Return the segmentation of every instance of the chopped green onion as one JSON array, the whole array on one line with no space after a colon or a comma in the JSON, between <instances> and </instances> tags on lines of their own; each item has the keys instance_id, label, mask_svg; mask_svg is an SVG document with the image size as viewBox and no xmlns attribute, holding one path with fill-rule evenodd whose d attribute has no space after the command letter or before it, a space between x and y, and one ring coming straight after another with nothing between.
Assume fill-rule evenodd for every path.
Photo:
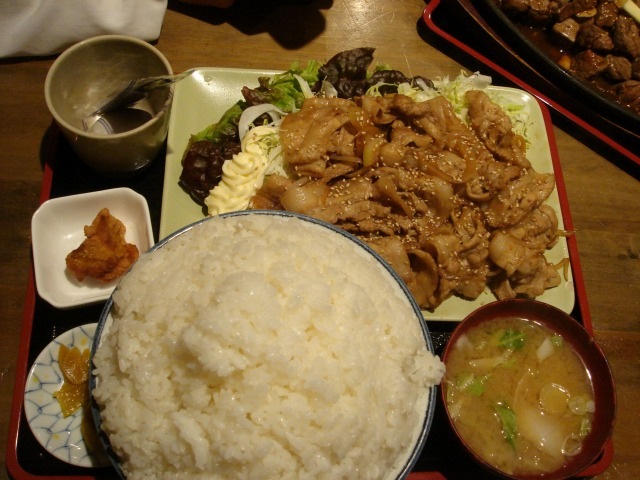
<instances>
[{"instance_id":1,"label":"chopped green onion","mask_svg":"<svg viewBox=\"0 0 640 480\"><path fill-rule=\"evenodd\" d=\"M518 330L507 329L500 338L498 344L500 347L515 350L521 349L524 345L525 341L525 334Z\"/></svg>"},{"instance_id":2,"label":"chopped green onion","mask_svg":"<svg viewBox=\"0 0 640 480\"><path fill-rule=\"evenodd\" d=\"M563 346L564 342L564 340L562 336L558 334L554 334L551 338L551 341L554 347L559 348Z\"/></svg>"},{"instance_id":3,"label":"chopped green onion","mask_svg":"<svg viewBox=\"0 0 640 480\"><path fill-rule=\"evenodd\" d=\"M503 436L508 443L515 449L515 442L517 434L517 425L516 416L512 409L503 403L498 403L493 407L496 414L501 423Z\"/></svg>"},{"instance_id":4,"label":"chopped green onion","mask_svg":"<svg viewBox=\"0 0 640 480\"><path fill-rule=\"evenodd\" d=\"M476 377L473 373L461 373L456 379L455 385L458 390L466 392L474 396L480 396L484 393L485 389L485 382L489 376Z\"/></svg>"}]
</instances>

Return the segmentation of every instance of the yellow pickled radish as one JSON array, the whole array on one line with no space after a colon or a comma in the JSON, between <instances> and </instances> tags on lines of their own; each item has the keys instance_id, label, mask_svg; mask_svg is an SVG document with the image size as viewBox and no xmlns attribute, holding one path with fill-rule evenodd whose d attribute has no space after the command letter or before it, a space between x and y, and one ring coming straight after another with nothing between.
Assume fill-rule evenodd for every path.
<instances>
[{"instance_id":1,"label":"yellow pickled radish","mask_svg":"<svg viewBox=\"0 0 640 480\"><path fill-rule=\"evenodd\" d=\"M90 351L87 349L81 352L77 347L70 348L61 345L59 353L58 360L65 381L74 384L82 384L88 380L89 372L89 367L88 367ZM65 348L66 352L62 356L62 360L60 354Z\"/></svg>"},{"instance_id":2,"label":"yellow pickled radish","mask_svg":"<svg viewBox=\"0 0 640 480\"><path fill-rule=\"evenodd\" d=\"M88 383L74 384L65 382L58 391L54 392L53 396L58 400L64 417L67 417L73 414L90 399L89 398Z\"/></svg>"},{"instance_id":3,"label":"yellow pickled radish","mask_svg":"<svg viewBox=\"0 0 640 480\"><path fill-rule=\"evenodd\" d=\"M58 400L64 417L67 417L73 414L82 406L88 402L89 398L88 380L89 374L89 357L90 353L88 349L81 351L76 347L70 348L64 345L60 345L58 356L58 363L63 376L63 383L61 388L52 395Z\"/></svg>"}]
</instances>

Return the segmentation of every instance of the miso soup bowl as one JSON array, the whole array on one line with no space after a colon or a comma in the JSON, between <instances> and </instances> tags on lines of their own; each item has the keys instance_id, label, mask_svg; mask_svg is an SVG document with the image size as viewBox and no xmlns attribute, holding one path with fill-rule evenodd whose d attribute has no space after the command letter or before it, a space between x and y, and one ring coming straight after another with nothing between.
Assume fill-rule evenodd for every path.
<instances>
[{"instance_id":1,"label":"miso soup bowl","mask_svg":"<svg viewBox=\"0 0 640 480\"><path fill-rule=\"evenodd\" d=\"M493 322L501 318L514 317L539 324L562 336L565 343L571 346L580 359L592 382L595 405L595 410L590 431L583 440L580 452L573 456L566 457L565 462L559 469L547 473L531 475L514 475L503 472L481 458L478 452L474 451L456 427L447 402L447 395L450 388L452 379L445 376L441 385L440 392L449 423L459 442L473 460L486 469L493 477L521 480L557 480L569 478L579 474L596 463L601 458L610 439L615 421L616 401L614 382L609 365L602 351L588 331L576 320L569 315L554 307L538 301L521 299L511 299L488 304L473 312L456 326L442 356L444 362L448 370L451 353L457 344L471 329L487 322Z\"/></svg>"}]
</instances>

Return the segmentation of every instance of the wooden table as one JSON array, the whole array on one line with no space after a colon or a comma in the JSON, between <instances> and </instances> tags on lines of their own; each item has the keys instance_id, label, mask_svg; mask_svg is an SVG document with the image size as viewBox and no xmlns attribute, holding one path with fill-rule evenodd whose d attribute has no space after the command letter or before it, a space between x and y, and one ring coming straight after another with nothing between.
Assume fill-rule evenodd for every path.
<instances>
[{"instance_id":1,"label":"wooden table","mask_svg":"<svg viewBox=\"0 0 640 480\"><path fill-rule=\"evenodd\" d=\"M376 46L376 60L410 74L420 74L428 77L455 76L465 67L453 59L455 52L441 43L419 35L417 26L425 5L421 0L324 0L301 2L293 1L241 1L227 11L188 6L171 2L157 46L166 56L176 71L202 66L213 66L264 69L286 69L294 59L327 59L340 50L362 46ZM573 217L595 335L610 361L617 385L618 418L614 434L614 459L609 469L598 477L604 479L640 479L640 423L637 416L640 394L640 190L637 165L610 153L602 156L587 146L589 139L554 126L555 134ZM30 265L30 218L38 206L43 170L41 153L51 118L43 97L44 80L53 58L0 61L0 216L4 223L0 231L2 261L0 271L0 451L5 452L23 308ZM0 468L0 477L6 475L5 468Z\"/></svg>"}]
</instances>

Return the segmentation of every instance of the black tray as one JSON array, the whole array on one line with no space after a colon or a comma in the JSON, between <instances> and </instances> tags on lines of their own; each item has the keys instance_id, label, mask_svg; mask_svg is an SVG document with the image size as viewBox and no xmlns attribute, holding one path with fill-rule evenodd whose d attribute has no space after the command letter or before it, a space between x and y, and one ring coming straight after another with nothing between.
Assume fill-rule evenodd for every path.
<instances>
[{"instance_id":1,"label":"black tray","mask_svg":"<svg viewBox=\"0 0 640 480\"><path fill-rule=\"evenodd\" d=\"M6 462L10 475L17 479L117 479L116 471L110 467L91 469L73 466L59 460L47 452L34 437L26 420L23 409L24 387L28 371L38 355L55 337L77 326L98 321L104 303L68 310L55 309L36 294L32 271L26 300L10 423ZM117 187L129 187L146 197L149 206L155 238L158 238L164 169L165 151L161 151L156 159L146 171L130 178L106 179L95 174L81 163L57 128L53 126L50 130L45 152L44 178L41 197L41 201L57 197ZM410 480L476 479L481 480L493 478L465 454L449 427L441 400L438 396L434 420L424 449L409 477ZM572 315L590 329L590 322L579 264L575 255L572 261L577 302ZM452 322L428 322L436 353L441 354L456 323ZM608 447L596 464L585 471L585 476L600 472L610 463L612 450ZM565 221L570 221L565 211Z\"/></svg>"}]
</instances>

